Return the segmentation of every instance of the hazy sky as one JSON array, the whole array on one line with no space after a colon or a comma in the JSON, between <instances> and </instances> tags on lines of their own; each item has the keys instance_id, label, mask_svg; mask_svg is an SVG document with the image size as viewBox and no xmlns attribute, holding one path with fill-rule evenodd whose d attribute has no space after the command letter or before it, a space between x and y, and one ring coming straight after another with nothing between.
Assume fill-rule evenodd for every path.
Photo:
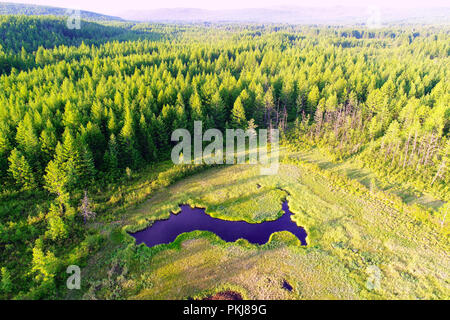
<instances>
[{"instance_id":1,"label":"hazy sky","mask_svg":"<svg viewBox=\"0 0 450 320\"><path fill-rule=\"evenodd\" d=\"M409 8L414 7L450 7L450 0L344 0L247 0L145 0L5 0L7 1L0 0L2 2L28 3L86 10L109 14L115 14L129 10L144 10L146 9L186 7L194 8L217 9L256 8L291 5L317 7L342 5L343 6L365 6L392 7L398 8L401 7Z\"/></svg>"}]
</instances>

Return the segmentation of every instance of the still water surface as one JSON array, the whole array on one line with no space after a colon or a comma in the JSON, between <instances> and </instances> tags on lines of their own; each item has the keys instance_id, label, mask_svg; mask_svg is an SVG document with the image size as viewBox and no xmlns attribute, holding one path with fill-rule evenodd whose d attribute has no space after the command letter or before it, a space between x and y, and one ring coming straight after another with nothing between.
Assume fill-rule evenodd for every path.
<instances>
[{"instance_id":1,"label":"still water surface","mask_svg":"<svg viewBox=\"0 0 450 320\"><path fill-rule=\"evenodd\" d=\"M144 243L150 247L160 244L165 244L173 242L178 235L187 232L191 232L196 230L213 232L222 239L228 242L233 242L241 238L248 240L251 243L261 245L267 243L272 233L280 231L288 231L295 235L301 242L302 245L306 245L306 231L291 220L292 214L289 209L288 202L284 201L282 205L283 215L277 220L253 224L242 221L228 221L212 217L205 213L205 209L199 208L193 208L188 205L180 205L181 211L177 214L171 213L170 218L165 220L157 220L152 225L145 229L136 233L131 234L136 240L137 244Z\"/></svg>"}]
</instances>

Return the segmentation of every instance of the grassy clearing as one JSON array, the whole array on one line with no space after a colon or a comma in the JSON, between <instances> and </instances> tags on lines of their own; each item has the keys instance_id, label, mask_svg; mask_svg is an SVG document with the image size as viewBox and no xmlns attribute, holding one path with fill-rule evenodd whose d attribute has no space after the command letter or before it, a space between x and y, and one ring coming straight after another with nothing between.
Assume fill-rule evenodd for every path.
<instances>
[{"instance_id":1,"label":"grassy clearing","mask_svg":"<svg viewBox=\"0 0 450 320\"><path fill-rule=\"evenodd\" d=\"M371 196L334 186L326 177L301 166L286 162L280 165L278 175L262 176L257 165L222 166L210 169L186 178L170 186L154 191L149 199L136 205L128 206L117 224L102 223L105 246L84 270L84 296L72 294L71 298L184 299L205 297L219 291L230 290L238 292L247 299L448 299L450 295L448 270L450 270L449 239L437 226L417 220L405 210L399 211L392 206ZM206 232L194 232L180 235L174 243L149 248L144 245L135 246L134 239L124 231L142 229L156 219L168 217L170 211L177 211L180 203L205 207L208 214L225 219L258 222L277 218L281 212L281 203L286 197L295 221L306 229L308 246L302 248L291 233L285 232L274 234L269 243L263 246L253 245L242 239L234 243L226 243L213 234ZM294 287L291 293L281 286L285 279ZM139 182L145 185L151 182Z\"/></svg>"},{"instance_id":2,"label":"grassy clearing","mask_svg":"<svg viewBox=\"0 0 450 320\"><path fill-rule=\"evenodd\" d=\"M349 159L339 162L335 162L325 154L320 152L317 148L313 148L307 151L297 152L291 155L297 157L303 161L317 164L320 168L344 175L351 179L355 179L368 188L376 188L397 195L407 204L418 204L424 206L425 208L436 209L440 208L445 203L441 200L436 198L429 194L418 191L414 186L403 183L400 183L392 181L386 181L386 177L381 178L372 170L363 166L361 162L356 159Z\"/></svg>"},{"instance_id":3,"label":"grassy clearing","mask_svg":"<svg viewBox=\"0 0 450 320\"><path fill-rule=\"evenodd\" d=\"M167 217L170 211L176 211L180 203L205 207L208 214L224 219L254 222L276 218L280 213L282 199L287 197L296 222L307 230L309 247L305 248L289 245L289 241L279 241L277 245L261 247L238 244L227 244L200 237L184 242L180 248L167 249L153 254L147 271L152 287L142 290L130 298L147 299L180 299L220 290L220 288L238 286L246 297L253 299L314 299L333 298L340 299L363 298L448 298L450 294L447 274L450 266L448 254L449 240L433 226L427 225L379 201L371 200L330 186L326 178L291 164L282 164L276 176L261 176L258 166L229 166L212 169L185 179L168 188L158 192L141 206L129 214L130 222L142 228L153 220ZM285 291L281 285L284 278L295 287L292 292Z\"/></svg>"}]
</instances>

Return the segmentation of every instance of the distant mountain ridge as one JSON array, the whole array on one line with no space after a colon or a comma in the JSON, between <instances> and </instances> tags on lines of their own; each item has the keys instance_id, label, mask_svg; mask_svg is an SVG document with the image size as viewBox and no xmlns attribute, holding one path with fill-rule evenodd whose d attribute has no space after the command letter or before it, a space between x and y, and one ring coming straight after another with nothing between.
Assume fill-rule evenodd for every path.
<instances>
[{"instance_id":1,"label":"distant mountain ridge","mask_svg":"<svg viewBox=\"0 0 450 320\"><path fill-rule=\"evenodd\" d=\"M328 8L312 7L284 7L262 8L254 8L230 10L210 10L190 8L159 9L153 10L129 10L119 15L127 20L155 22L245 22L268 23L311 24L365 24L369 18L371 13L371 9L367 7L351 7L337 6ZM424 8L394 9L382 8L378 10L381 23L405 23L409 22L422 23L450 23L450 7L442 8Z\"/></svg>"},{"instance_id":2,"label":"distant mountain ridge","mask_svg":"<svg viewBox=\"0 0 450 320\"><path fill-rule=\"evenodd\" d=\"M367 6L353 7L338 6L332 7L309 7L281 6L279 7L238 9L230 10L210 10L195 8L166 8L151 10L130 10L122 12L119 17L81 10L82 19L93 21L121 21L150 22L171 22L192 23L207 22L216 23L221 22L240 23L315 24L322 25L326 24L345 25L362 25L367 23L374 11ZM450 24L450 6L438 8L380 8L378 12L381 24L404 23L443 24ZM44 15L67 16L67 8L36 5L9 3L0 3L0 15L14 15L18 14L31 15Z\"/></svg>"},{"instance_id":3,"label":"distant mountain ridge","mask_svg":"<svg viewBox=\"0 0 450 320\"><path fill-rule=\"evenodd\" d=\"M29 4L21 4L4 2L0 2L0 15L17 15L21 14L26 15L43 15L66 16L68 8L55 7ZM123 21L123 19L119 17L110 16L93 12L81 10L80 13L82 19L94 21Z\"/></svg>"}]
</instances>

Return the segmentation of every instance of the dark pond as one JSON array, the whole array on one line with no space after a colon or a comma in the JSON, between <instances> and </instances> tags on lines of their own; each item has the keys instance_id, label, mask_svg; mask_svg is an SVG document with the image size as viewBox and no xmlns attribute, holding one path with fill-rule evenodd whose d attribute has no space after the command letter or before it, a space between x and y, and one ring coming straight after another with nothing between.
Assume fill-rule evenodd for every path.
<instances>
[{"instance_id":1,"label":"dark pond","mask_svg":"<svg viewBox=\"0 0 450 320\"><path fill-rule=\"evenodd\" d=\"M144 243L149 247L161 244L165 244L173 242L178 235L187 232L191 232L196 230L213 232L222 239L228 242L233 242L241 238L245 239L254 244L263 244L267 243L272 233L280 231L288 231L295 235L301 242L302 245L306 245L306 231L291 220L291 214L287 201L282 204L284 213L279 219L255 224L251 224L244 221L230 221L214 218L205 213L205 209L199 208L193 208L188 205L180 205L181 211L177 214L171 213L170 218L166 220L157 220L149 227L132 235L136 240L137 244Z\"/></svg>"}]
</instances>

